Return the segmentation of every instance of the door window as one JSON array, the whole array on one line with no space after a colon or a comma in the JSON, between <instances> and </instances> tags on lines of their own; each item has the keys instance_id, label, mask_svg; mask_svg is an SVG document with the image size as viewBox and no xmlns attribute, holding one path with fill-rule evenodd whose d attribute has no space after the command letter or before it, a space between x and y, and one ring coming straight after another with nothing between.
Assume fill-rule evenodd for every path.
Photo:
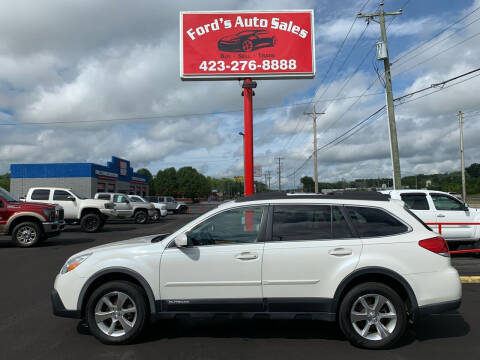
<instances>
[{"instance_id":1,"label":"door window","mask_svg":"<svg viewBox=\"0 0 480 360\"><path fill-rule=\"evenodd\" d=\"M426 196L426 194L401 194L401 198L405 203L408 208L414 210L429 210L429 205Z\"/></svg>"},{"instance_id":2,"label":"door window","mask_svg":"<svg viewBox=\"0 0 480 360\"><path fill-rule=\"evenodd\" d=\"M127 195L114 195L113 200L114 203L127 203L129 202L126 196Z\"/></svg>"},{"instance_id":3,"label":"door window","mask_svg":"<svg viewBox=\"0 0 480 360\"><path fill-rule=\"evenodd\" d=\"M408 232L408 227L404 224L383 210L376 208L347 206L345 209L360 237L368 237L387 236Z\"/></svg>"},{"instance_id":4,"label":"door window","mask_svg":"<svg viewBox=\"0 0 480 360\"><path fill-rule=\"evenodd\" d=\"M97 194L97 199L106 200L110 200L110 195L108 194L99 194L98 196Z\"/></svg>"},{"instance_id":5,"label":"door window","mask_svg":"<svg viewBox=\"0 0 480 360\"><path fill-rule=\"evenodd\" d=\"M346 238L351 237L351 233L343 215L339 209L335 207L334 209L328 205L307 206L301 205L285 205L283 206L275 206L273 214L273 222L272 241L318 240L319 239Z\"/></svg>"},{"instance_id":6,"label":"door window","mask_svg":"<svg viewBox=\"0 0 480 360\"><path fill-rule=\"evenodd\" d=\"M236 209L228 210L214 216L206 220L187 233L188 240L195 246L246 243L254 243L258 241L263 211L263 207L246 207Z\"/></svg>"},{"instance_id":7,"label":"door window","mask_svg":"<svg viewBox=\"0 0 480 360\"><path fill-rule=\"evenodd\" d=\"M31 196L31 199L34 200L49 200L49 198L50 190L46 189L36 189L38 190L34 190Z\"/></svg>"},{"instance_id":8,"label":"door window","mask_svg":"<svg viewBox=\"0 0 480 360\"><path fill-rule=\"evenodd\" d=\"M56 201L66 201L70 200L67 198L73 196L69 193L65 191L61 190L55 190L53 196L53 200Z\"/></svg>"},{"instance_id":9,"label":"door window","mask_svg":"<svg viewBox=\"0 0 480 360\"><path fill-rule=\"evenodd\" d=\"M431 194L432 199L435 207L438 210L444 210L463 211L464 209L464 205L459 201L448 196L440 194Z\"/></svg>"}]
</instances>

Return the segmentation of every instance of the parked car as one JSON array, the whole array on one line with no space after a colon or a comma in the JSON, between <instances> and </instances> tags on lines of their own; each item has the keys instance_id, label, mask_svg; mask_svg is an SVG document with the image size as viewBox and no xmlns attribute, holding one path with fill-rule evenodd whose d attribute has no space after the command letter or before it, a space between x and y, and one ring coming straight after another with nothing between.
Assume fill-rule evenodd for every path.
<instances>
[{"instance_id":1,"label":"parked car","mask_svg":"<svg viewBox=\"0 0 480 360\"><path fill-rule=\"evenodd\" d=\"M479 209L468 207L470 206L449 193L429 190L390 190L381 192L389 195L394 199L403 200L410 210L422 220L427 223L439 223L446 222L465 223L480 222L480 213ZM472 244L476 242L480 239L480 225L442 225L442 236L447 240L449 247L453 250L457 248L462 244ZM434 230L438 230L438 226L430 225Z\"/></svg>"},{"instance_id":2,"label":"parked car","mask_svg":"<svg viewBox=\"0 0 480 360\"><path fill-rule=\"evenodd\" d=\"M108 218L117 218L118 214L115 210L112 203L103 200L89 199L75 192L71 189L50 187L35 187L29 189L26 196L23 199L28 202L55 204L60 205L64 210L64 216L67 224L72 224L79 223L83 231L90 233L100 231Z\"/></svg>"},{"instance_id":3,"label":"parked car","mask_svg":"<svg viewBox=\"0 0 480 360\"><path fill-rule=\"evenodd\" d=\"M0 235L10 235L13 242L20 247L31 247L48 238L58 236L64 228L64 212L62 206L54 205L22 202L18 199L14 198L9 192L0 187Z\"/></svg>"},{"instance_id":4,"label":"parked car","mask_svg":"<svg viewBox=\"0 0 480 360\"><path fill-rule=\"evenodd\" d=\"M391 346L401 338L410 322L418 321L422 316L433 312L437 313L458 308L461 300L461 285L457 271L451 265L446 241L420 222L402 203L376 192L350 194L291 196L281 193L260 194L223 204L194 220L172 234L153 235L105 245L85 250L69 258L56 278L52 298L54 315L85 319L91 333L101 341L108 344L128 343L136 339L150 320L188 316L213 316L289 318L300 317L338 322L347 339L357 346L374 349Z\"/></svg>"},{"instance_id":5,"label":"parked car","mask_svg":"<svg viewBox=\"0 0 480 360\"><path fill-rule=\"evenodd\" d=\"M129 195L129 199L133 202L140 203L152 203L155 208L155 214L152 218L152 220L157 221L162 217L166 217L168 213L166 205L167 204L155 202L151 202L142 197L138 195Z\"/></svg>"},{"instance_id":6,"label":"parked car","mask_svg":"<svg viewBox=\"0 0 480 360\"><path fill-rule=\"evenodd\" d=\"M120 193L95 193L95 199L107 200L113 204L116 210L121 218L133 218L137 224L147 224L150 218L153 218L155 215L155 209L153 204L147 203L140 203L131 201L128 195Z\"/></svg>"},{"instance_id":7,"label":"parked car","mask_svg":"<svg viewBox=\"0 0 480 360\"><path fill-rule=\"evenodd\" d=\"M173 197L169 196L155 196L156 200L156 202L164 203L166 206L168 211L170 211L174 213L178 213L182 214L187 213L188 209L187 203L183 202L177 202ZM151 202L153 197L149 197Z\"/></svg>"}]
</instances>

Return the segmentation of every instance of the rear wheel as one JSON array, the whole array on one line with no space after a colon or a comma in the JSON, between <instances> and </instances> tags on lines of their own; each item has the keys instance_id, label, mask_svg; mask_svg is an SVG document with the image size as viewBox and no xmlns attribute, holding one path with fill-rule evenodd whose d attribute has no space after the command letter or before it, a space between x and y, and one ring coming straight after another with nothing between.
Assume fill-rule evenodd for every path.
<instances>
[{"instance_id":1,"label":"rear wheel","mask_svg":"<svg viewBox=\"0 0 480 360\"><path fill-rule=\"evenodd\" d=\"M105 284L96 289L89 298L86 309L86 319L90 330L93 335L102 342L108 344L126 344L132 342L140 335L146 324L147 307L143 289L132 283L125 281L113 281Z\"/></svg>"},{"instance_id":2,"label":"rear wheel","mask_svg":"<svg viewBox=\"0 0 480 360\"><path fill-rule=\"evenodd\" d=\"M407 313L405 304L397 293L392 289L384 284L371 282L358 285L351 289L343 299L340 307L339 316L339 324L343 332L347 338L353 345L365 348L373 349L388 348L395 344L403 335L405 331L407 323Z\"/></svg>"},{"instance_id":3,"label":"rear wheel","mask_svg":"<svg viewBox=\"0 0 480 360\"><path fill-rule=\"evenodd\" d=\"M81 219L80 224L83 231L89 233L93 233L98 231L102 228L103 224L101 217L97 214L93 213L91 213L84 215Z\"/></svg>"},{"instance_id":4,"label":"rear wheel","mask_svg":"<svg viewBox=\"0 0 480 360\"><path fill-rule=\"evenodd\" d=\"M159 210L155 210L155 213L153 217L152 218L153 221L158 221L160 219L161 215Z\"/></svg>"},{"instance_id":5,"label":"rear wheel","mask_svg":"<svg viewBox=\"0 0 480 360\"><path fill-rule=\"evenodd\" d=\"M244 40L241 44L241 47L243 52L251 52L253 49L253 42L251 40L247 39L248 40Z\"/></svg>"},{"instance_id":6,"label":"rear wheel","mask_svg":"<svg viewBox=\"0 0 480 360\"><path fill-rule=\"evenodd\" d=\"M42 235L40 227L37 223L33 222L25 222L19 224L14 227L12 234L12 239L15 244L19 247L31 247L37 244L40 240Z\"/></svg>"}]
</instances>

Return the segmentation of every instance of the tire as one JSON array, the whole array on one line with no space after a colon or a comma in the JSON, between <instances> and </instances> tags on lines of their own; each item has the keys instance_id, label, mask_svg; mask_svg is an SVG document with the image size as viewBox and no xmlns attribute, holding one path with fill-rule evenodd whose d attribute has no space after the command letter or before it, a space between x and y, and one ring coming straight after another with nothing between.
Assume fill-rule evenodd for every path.
<instances>
[{"instance_id":1,"label":"tire","mask_svg":"<svg viewBox=\"0 0 480 360\"><path fill-rule=\"evenodd\" d=\"M29 247L35 246L41 239L42 234L40 226L34 222L24 222L16 225L12 232L12 240L16 246L24 248Z\"/></svg>"},{"instance_id":2,"label":"tire","mask_svg":"<svg viewBox=\"0 0 480 360\"><path fill-rule=\"evenodd\" d=\"M155 210L155 214L152 218L153 221L158 221L161 217L161 215L159 210Z\"/></svg>"},{"instance_id":3,"label":"tire","mask_svg":"<svg viewBox=\"0 0 480 360\"><path fill-rule=\"evenodd\" d=\"M243 52L250 52L254 50L254 46L252 41L248 39L245 39L241 44L241 48Z\"/></svg>"},{"instance_id":4,"label":"tire","mask_svg":"<svg viewBox=\"0 0 480 360\"><path fill-rule=\"evenodd\" d=\"M99 231L102 227L103 222L101 218L98 214L94 213L88 213L81 218L80 223L82 231L89 233L93 233Z\"/></svg>"},{"instance_id":5,"label":"tire","mask_svg":"<svg viewBox=\"0 0 480 360\"><path fill-rule=\"evenodd\" d=\"M349 291L342 300L340 307L338 321L341 329L349 341L355 346L370 349L375 349L388 348L392 346L403 336L408 322L406 305L395 291L382 283L368 282L356 286ZM377 301L383 301L383 305L376 308L374 307ZM365 300L368 311L365 307Z\"/></svg>"},{"instance_id":6,"label":"tire","mask_svg":"<svg viewBox=\"0 0 480 360\"><path fill-rule=\"evenodd\" d=\"M185 214L186 212L186 208L185 206L181 206L178 211L179 214Z\"/></svg>"},{"instance_id":7,"label":"tire","mask_svg":"<svg viewBox=\"0 0 480 360\"><path fill-rule=\"evenodd\" d=\"M148 213L146 211L142 210L138 210L134 215L135 223L140 224L147 224L149 219Z\"/></svg>"},{"instance_id":8,"label":"tire","mask_svg":"<svg viewBox=\"0 0 480 360\"><path fill-rule=\"evenodd\" d=\"M147 302L142 288L135 284L125 281L112 281L102 285L95 290L89 298L86 307L86 320L90 331L97 339L106 344L128 344L138 338L145 327L147 318ZM104 313L102 317L98 316L99 313ZM119 300L123 304L118 304Z\"/></svg>"}]
</instances>

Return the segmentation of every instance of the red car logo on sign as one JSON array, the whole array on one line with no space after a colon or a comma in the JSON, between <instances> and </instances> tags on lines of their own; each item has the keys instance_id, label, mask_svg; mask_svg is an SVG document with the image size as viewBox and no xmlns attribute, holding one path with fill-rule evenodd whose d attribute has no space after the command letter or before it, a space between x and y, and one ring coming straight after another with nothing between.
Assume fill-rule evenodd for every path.
<instances>
[{"instance_id":1,"label":"red car logo on sign","mask_svg":"<svg viewBox=\"0 0 480 360\"><path fill-rule=\"evenodd\" d=\"M223 37L218 41L217 45L218 49L222 51L233 52L249 52L254 51L260 48L269 47L274 47L277 43L276 37L270 34L264 30L248 30L239 32L233 35L228 35Z\"/></svg>"}]
</instances>

